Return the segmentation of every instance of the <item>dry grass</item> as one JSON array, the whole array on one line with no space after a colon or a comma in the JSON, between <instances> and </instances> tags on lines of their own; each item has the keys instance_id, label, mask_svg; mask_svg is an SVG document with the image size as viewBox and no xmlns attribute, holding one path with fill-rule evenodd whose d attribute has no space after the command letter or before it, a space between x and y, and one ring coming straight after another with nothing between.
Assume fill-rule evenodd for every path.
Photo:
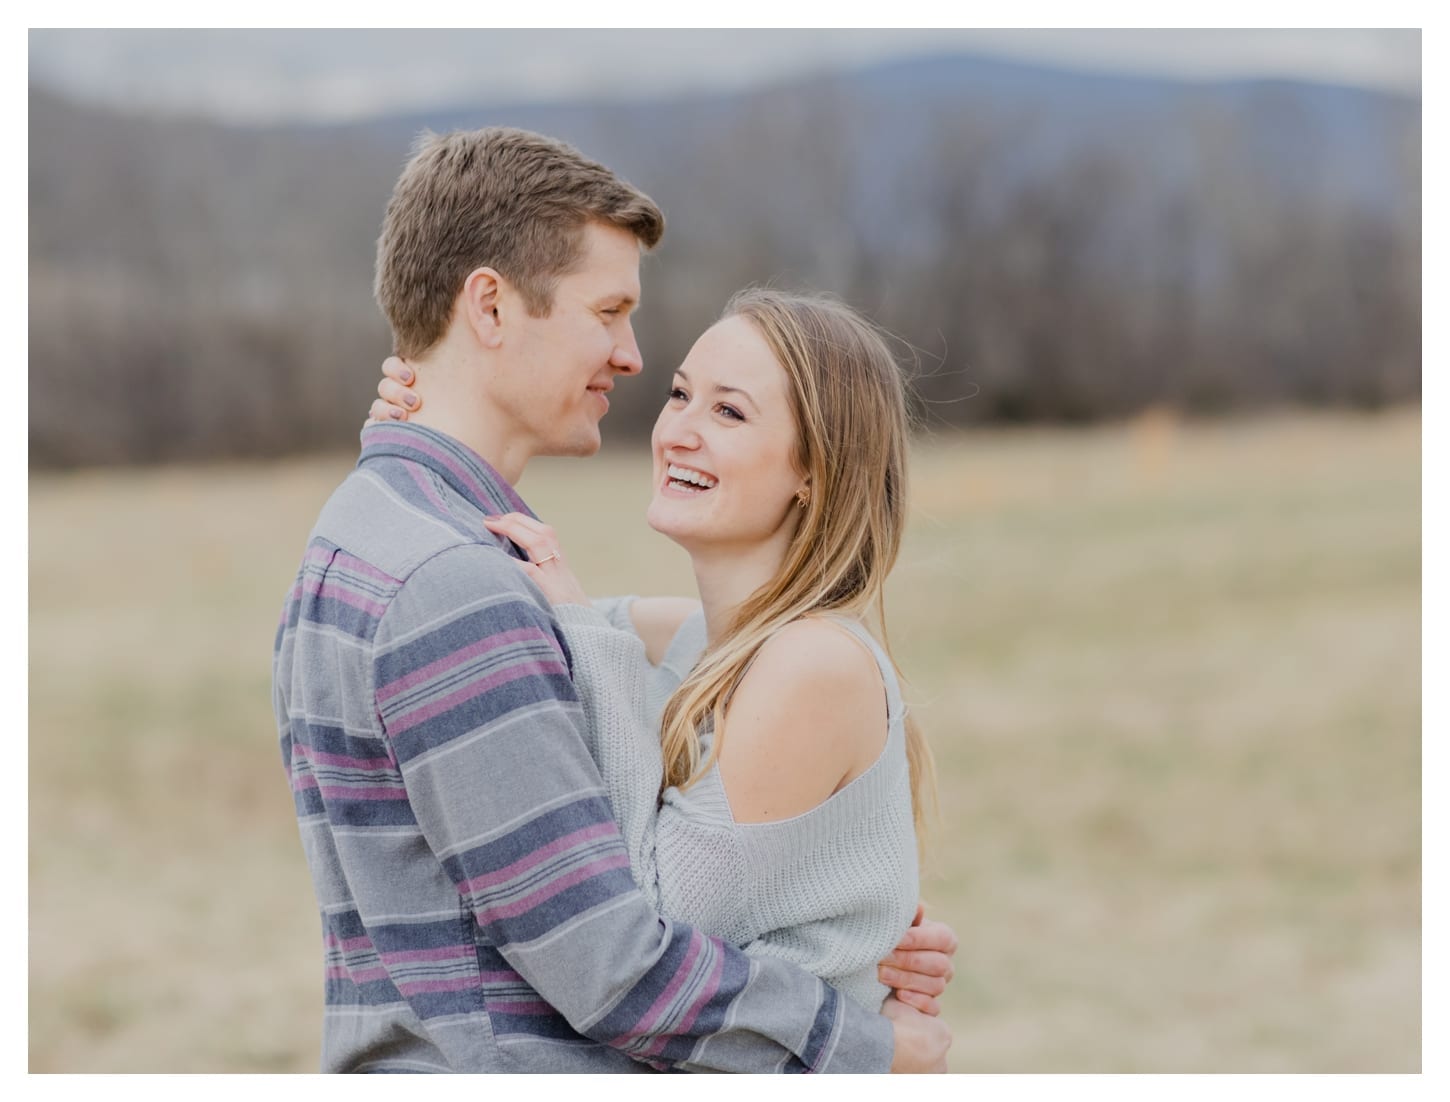
<instances>
[{"instance_id":1,"label":"dry grass","mask_svg":"<svg viewBox=\"0 0 1450 1102\"><path fill-rule=\"evenodd\" d=\"M1416 411L1373 417L1283 418L1184 428L1165 416L1094 432L984 432L919 448L913 527L894 581L893 642L939 756L942 807L925 895L963 939L948 1009L955 1071L1184 1070L1412 1071L1420 1067L1420 418ZM277 614L315 512L349 459L276 465L32 477L30 508L30 1058L32 1071L313 1070L316 1060L321 991L317 925L270 718L268 657ZM641 526L646 479L635 454L538 465L521 489L559 529L594 591L687 592L691 581L684 556Z\"/></svg>"}]
</instances>

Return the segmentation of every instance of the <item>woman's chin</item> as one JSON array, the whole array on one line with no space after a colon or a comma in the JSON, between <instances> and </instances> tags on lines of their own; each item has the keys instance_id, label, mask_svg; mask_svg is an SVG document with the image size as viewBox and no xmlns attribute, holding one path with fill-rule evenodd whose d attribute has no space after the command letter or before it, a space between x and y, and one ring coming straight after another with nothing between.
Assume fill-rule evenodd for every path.
<instances>
[{"instance_id":1,"label":"woman's chin","mask_svg":"<svg viewBox=\"0 0 1450 1102\"><path fill-rule=\"evenodd\" d=\"M683 546L688 542L690 526L687 521L676 514L670 507L669 503L657 497L648 508L646 515L646 522L653 530Z\"/></svg>"}]
</instances>

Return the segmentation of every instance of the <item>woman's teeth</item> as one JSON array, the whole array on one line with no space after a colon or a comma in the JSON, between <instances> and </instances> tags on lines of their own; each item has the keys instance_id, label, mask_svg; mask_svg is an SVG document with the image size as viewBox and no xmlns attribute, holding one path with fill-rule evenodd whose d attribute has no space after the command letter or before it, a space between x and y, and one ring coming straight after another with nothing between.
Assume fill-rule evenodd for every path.
<instances>
[{"instance_id":1,"label":"woman's teeth","mask_svg":"<svg viewBox=\"0 0 1450 1102\"><path fill-rule=\"evenodd\" d=\"M671 464L667 469L668 478L680 488L698 492L714 488L717 484L717 480L701 472Z\"/></svg>"}]
</instances>

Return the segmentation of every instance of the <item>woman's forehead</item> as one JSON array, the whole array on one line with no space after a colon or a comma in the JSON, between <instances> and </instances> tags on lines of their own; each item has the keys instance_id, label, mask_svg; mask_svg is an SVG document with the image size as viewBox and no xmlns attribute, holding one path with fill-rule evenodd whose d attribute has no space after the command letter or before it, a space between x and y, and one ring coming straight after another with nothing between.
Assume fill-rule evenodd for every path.
<instances>
[{"instance_id":1,"label":"woman's forehead","mask_svg":"<svg viewBox=\"0 0 1450 1102\"><path fill-rule=\"evenodd\" d=\"M784 371L764 337L753 323L742 317L732 316L716 323L699 338L680 370L698 385L702 380L693 379L695 372L710 373L709 383L750 388L750 381L757 386L783 391L786 383Z\"/></svg>"}]
</instances>

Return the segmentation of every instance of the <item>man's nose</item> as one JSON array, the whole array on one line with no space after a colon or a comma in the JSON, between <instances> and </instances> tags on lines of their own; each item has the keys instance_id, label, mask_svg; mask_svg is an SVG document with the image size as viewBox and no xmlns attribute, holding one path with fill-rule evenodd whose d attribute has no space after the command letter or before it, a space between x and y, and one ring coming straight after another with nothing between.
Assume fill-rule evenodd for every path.
<instances>
[{"instance_id":1,"label":"man's nose","mask_svg":"<svg viewBox=\"0 0 1450 1102\"><path fill-rule=\"evenodd\" d=\"M629 375L639 374L642 370L642 357L631 325L626 321L622 338L616 344L610 360L611 365L624 374Z\"/></svg>"}]
</instances>

